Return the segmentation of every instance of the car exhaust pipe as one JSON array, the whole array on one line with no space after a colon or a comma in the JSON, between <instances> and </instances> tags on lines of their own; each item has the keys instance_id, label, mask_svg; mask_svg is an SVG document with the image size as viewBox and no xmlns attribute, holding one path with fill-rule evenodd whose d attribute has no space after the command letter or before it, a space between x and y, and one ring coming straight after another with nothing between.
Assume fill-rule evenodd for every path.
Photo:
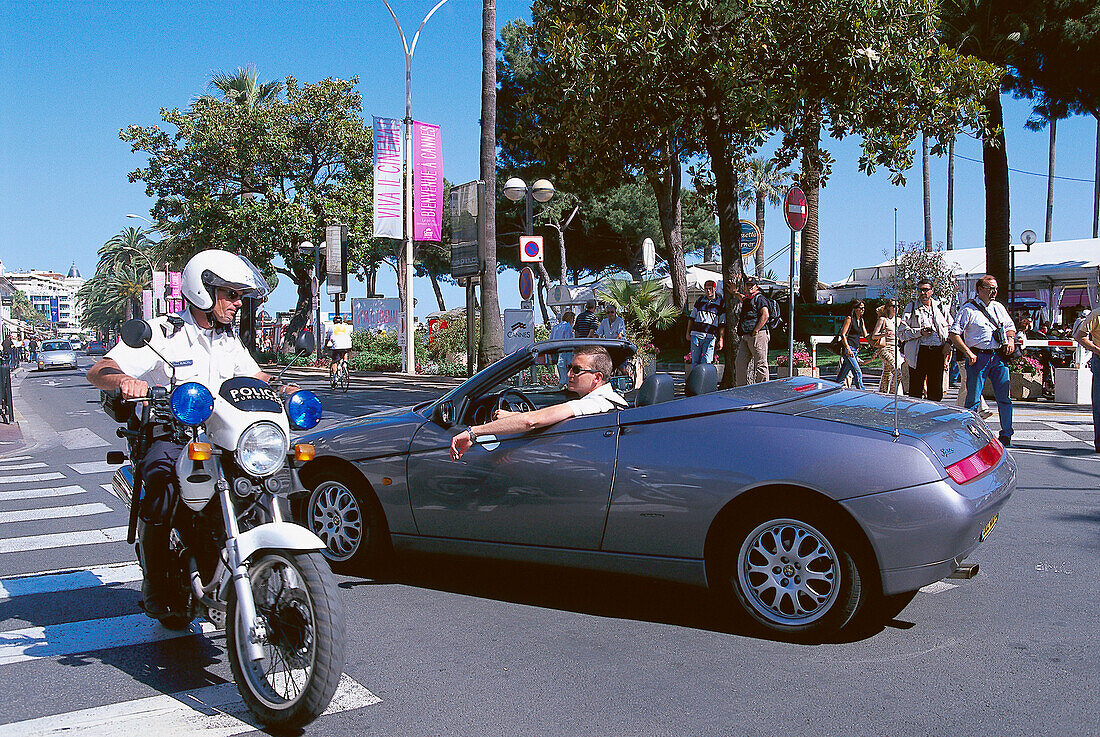
<instances>
[{"instance_id":1,"label":"car exhaust pipe","mask_svg":"<svg viewBox=\"0 0 1100 737\"><path fill-rule=\"evenodd\" d=\"M947 577L953 579L972 579L979 573L979 564L977 563L959 564L956 569Z\"/></svg>"}]
</instances>

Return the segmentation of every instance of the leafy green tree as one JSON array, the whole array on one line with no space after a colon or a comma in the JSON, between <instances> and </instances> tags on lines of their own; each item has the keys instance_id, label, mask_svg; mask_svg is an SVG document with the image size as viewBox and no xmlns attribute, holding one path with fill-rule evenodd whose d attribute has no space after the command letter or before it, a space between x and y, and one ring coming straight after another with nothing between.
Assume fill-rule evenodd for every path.
<instances>
[{"instance_id":1,"label":"leafy green tree","mask_svg":"<svg viewBox=\"0 0 1100 737\"><path fill-rule=\"evenodd\" d=\"M299 250L300 242L321 240L326 224L341 223L348 225L349 270L377 261L387 246L371 236L372 134L361 118L361 96L355 89L357 78L346 81L331 78L302 86L292 77L285 78L285 98L266 85L222 99L208 95L197 98L188 110L161 110L161 118L175 131L170 133L157 127L130 126L120 131L120 138L148 157L148 163L130 173L130 181L145 181L147 195L157 198L152 212L165 234L170 257L178 264L207 247L238 251L267 272L270 281L277 272L289 278L299 291L291 330L299 329L309 319L313 255Z\"/></svg>"},{"instance_id":2,"label":"leafy green tree","mask_svg":"<svg viewBox=\"0 0 1100 737\"><path fill-rule=\"evenodd\" d=\"M609 38L629 11L622 3L606 3L594 14L589 3L578 0L540 0L532 7L533 27L514 22L503 35L502 91L501 146L504 165L552 172L563 187L587 198L636 174L642 174L656 196L660 231L672 278L674 301L686 304L686 269L683 256L681 182L682 163L699 151L697 137L686 131L697 124L675 101L675 90L658 90L641 83L646 70L636 62L637 47Z\"/></svg>"},{"instance_id":3,"label":"leafy green tree","mask_svg":"<svg viewBox=\"0 0 1100 737\"><path fill-rule=\"evenodd\" d=\"M35 309L26 294L20 290L16 289L13 294L11 313L14 318L28 323L37 327L47 327L51 322L42 313Z\"/></svg>"}]
</instances>

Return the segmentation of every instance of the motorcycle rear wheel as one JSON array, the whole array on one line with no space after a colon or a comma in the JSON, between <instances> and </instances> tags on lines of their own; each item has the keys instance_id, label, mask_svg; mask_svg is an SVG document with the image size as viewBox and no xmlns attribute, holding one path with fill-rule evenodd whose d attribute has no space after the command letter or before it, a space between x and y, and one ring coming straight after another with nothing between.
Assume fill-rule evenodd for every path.
<instances>
[{"instance_id":1,"label":"motorcycle rear wheel","mask_svg":"<svg viewBox=\"0 0 1100 737\"><path fill-rule=\"evenodd\" d=\"M334 578L321 554L267 551L259 554L250 565L249 576L258 614L267 631L263 658L255 663L249 659L247 646L248 626L238 615L236 595L230 591L227 616L227 646L234 679L245 704L267 726L282 728L300 727L314 720L328 705L339 683L345 661L344 614Z\"/></svg>"}]
</instances>

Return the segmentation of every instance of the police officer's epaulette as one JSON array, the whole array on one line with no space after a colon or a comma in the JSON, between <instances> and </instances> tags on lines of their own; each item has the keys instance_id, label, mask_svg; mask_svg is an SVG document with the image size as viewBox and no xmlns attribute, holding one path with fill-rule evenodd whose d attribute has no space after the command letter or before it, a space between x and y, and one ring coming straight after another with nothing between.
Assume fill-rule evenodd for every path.
<instances>
[{"instance_id":1,"label":"police officer's epaulette","mask_svg":"<svg viewBox=\"0 0 1100 737\"><path fill-rule=\"evenodd\" d=\"M162 325L162 330L166 338L171 338L184 326L184 320L177 315L171 315L167 317L167 323ZM171 327L171 331L169 331L169 324Z\"/></svg>"}]
</instances>

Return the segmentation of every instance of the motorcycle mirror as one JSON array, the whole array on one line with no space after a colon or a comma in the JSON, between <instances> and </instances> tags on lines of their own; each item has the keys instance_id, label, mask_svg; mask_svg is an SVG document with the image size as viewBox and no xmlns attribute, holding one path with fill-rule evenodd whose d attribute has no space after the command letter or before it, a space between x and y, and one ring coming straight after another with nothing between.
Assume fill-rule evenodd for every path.
<instances>
[{"instance_id":1,"label":"motorcycle mirror","mask_svg":"<svg viewBox=\"0 0 1100 737\"><path fill-rule=\"evenodd\" d=\"M132 319L125 322L120 329L120 338L126 345L132 348L139 348L147 346L152 336L152 330L150 324L141 319Z\"/></svg>"},{"instance_id":2,"label":"motorcycle mirror","mask_svg":"<svg viewBox=\"0 0 1100 737\"><path fill-rule=\"evenodd\" d=\"M311 353L315 348L316 342L312 332L305 331L301 331L295 340L295 345L296 351L303 353Z\"/></svg>"}]
</instances>

